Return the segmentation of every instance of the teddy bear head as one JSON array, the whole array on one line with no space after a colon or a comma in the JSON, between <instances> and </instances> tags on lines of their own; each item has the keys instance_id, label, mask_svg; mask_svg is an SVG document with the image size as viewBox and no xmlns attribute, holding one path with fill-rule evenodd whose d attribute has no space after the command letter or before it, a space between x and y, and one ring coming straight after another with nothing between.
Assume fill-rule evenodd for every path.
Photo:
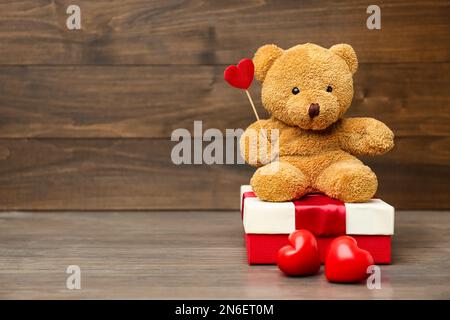
<instances>
[{"instance_id":1,"label":"teddy bear head","mask_svg":"<svg viewBox=\"0 0 450 320\"><path fill-rule=\"evenodd\" d=\"M264 45L258 49L253 60L255 67L255 77L262 82L262 101L265 108L276 118L291 126L296 126L306 130L321 130L325 129L340 119L350 105L353 97L353 74L357 71L358 63L355 52L351 46L346 44L337 44L328 49L310 43L300 45L284 50L274 45Z\"/></svg>"}]
</instances>

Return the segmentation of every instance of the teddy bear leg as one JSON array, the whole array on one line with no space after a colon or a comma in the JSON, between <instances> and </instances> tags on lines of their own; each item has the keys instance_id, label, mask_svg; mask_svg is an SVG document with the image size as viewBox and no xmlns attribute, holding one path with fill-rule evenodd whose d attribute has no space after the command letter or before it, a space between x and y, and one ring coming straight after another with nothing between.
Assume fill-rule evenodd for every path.
<instances>
[{"instance_id":1,"label":"teddy bear leg","mask_svg":"<svg viewBox=\"0 0 450 320\"><path fill-rule=\"evenodd\" d=\"M254 191L261 200L277 202L293 200L300 197L306 193L310 185L309 181L300 169L286 162L273 162L258 169L254 174L251 180L251 184Z\"/></svg>"},{"instance_id":2,"label":"teddy bear leg","mask_svg":"<svg viewBox=\"0 0 450 320\"><path fill-rule=\"evenodd\" d=\"M367 201L373 197L377 189L378 184L376 175L374 173L370 168L359 161L348 160L334 163L325 169L317 178L315 182L315 188L316 188L327 195L345 202L362 202Z\"/></svg>"}]
</instances>

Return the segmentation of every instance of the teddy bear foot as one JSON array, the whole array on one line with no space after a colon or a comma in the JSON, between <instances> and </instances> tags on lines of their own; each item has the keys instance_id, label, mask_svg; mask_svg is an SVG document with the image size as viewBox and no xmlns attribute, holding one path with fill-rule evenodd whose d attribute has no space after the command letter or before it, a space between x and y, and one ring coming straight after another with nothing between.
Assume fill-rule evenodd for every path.
<instances>
[{"instance_id":1,"label":"teddy bear foot","mask_svg":"<svg viewBox=\"0 0 450 320\"><path fill-rule=\"evenodd\" d=\"M296 199L306 194L309 186L309 181L300 169L288 163L282 162L273 162L258 169L253 176L251 180L251 184L254 191L259 198L264 201L281 202Z\"/></svg>"},{"instance_id":2,"label":"teddy bear foot","mask_svg":"<svg viewBox=\"0 0 450 320\"><path fill-rule=\"evenodd\" d=\"M315 186L319 190L323 192L327 195L345 202L364 202L370 200L375 194L378 185L377 178L370 168L357 161L341 161L331 165L322 172L316 180Z\"/></svg>"}]
</instances>

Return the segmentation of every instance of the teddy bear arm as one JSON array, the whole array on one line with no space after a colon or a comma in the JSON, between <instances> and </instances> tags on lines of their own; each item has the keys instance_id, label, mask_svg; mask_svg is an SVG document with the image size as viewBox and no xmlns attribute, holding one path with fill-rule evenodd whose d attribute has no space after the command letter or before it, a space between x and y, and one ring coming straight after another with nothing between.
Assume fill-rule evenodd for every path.
<instances>
[{"instance_id":1,"label":"teddy bear arm","mask_svg":"<svg viewBox=\"0 0 450 320\"><path fill-rule=\"evenodd\" d=\"M372 118L349 118L343 119L338 129L339 141L342 149L354 155L380 155L385 153L392 149L394 145L394 133L382 122Z\"/></svg>"},{"instance_id":2,"label":"teddy bear arm","mask_svg":"<svg viewBox=\"0 0 450 320\"><path fill-rule=\"evenodd\" d=\"M266 120L260 120L253 123L247 128L243 134L240 139L240 149L241 155L245 162L255 167L259 167L270 162L274 158L273 151L271 147L271 141L269 140L271 136L271 129L278 129L276 124L271 118ZM260 138L265 139L265 144L261 143ZM264 148L266 152L261 152L261 147L265 147ZM261 129L265 132L261 134Z\"/></svg>"}]
</instances>

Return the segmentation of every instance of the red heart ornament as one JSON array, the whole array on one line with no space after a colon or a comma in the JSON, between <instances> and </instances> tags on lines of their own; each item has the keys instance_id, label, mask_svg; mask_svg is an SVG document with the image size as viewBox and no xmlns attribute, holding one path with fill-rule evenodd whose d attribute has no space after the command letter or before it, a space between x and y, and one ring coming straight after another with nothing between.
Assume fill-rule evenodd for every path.
<instances>
[{"instance_id":1,"label":"red heart ornament","mask_svg":"<svg viewBox=\"0 0 450 320\"><path fill-rule=\"evenodd\" d=\"M366 272L368 267L374 264L373 258L369 252L358 247L355 238L348 236L342 236L335 239L329 246L325 261L325 273L327 280L331 282L348 283L358 282L366 279L370 275Z\"/></svg>"},{"instance_id":2,"label":"red heart ornament","mask_svg":"<svg viewBox=\"0 0 450 320\"><path fill-rule=\"evenodd\" d=\"M303 230L297 230L290 234L288 239L289 239L290 244L283 247L279 250L277 262L279 269L287 275L294 276L303 276L315 274L319 271L321 263L317 242L315 237L310 231L302 229Z\"/></svg>"},{"instance_id":3,"label":"red heart ornament","mask_svg":"<svg viewBox=\"0 0 450 320\"><path fill-rule=\"evenodd\" d=\"M245 58L240 61L237 66L231 65L226 68L224 72L224 78L231 86L242 89L248 89L253 81L254 75L254 65L252 59Z\"/></svg>"}]
</instances>

